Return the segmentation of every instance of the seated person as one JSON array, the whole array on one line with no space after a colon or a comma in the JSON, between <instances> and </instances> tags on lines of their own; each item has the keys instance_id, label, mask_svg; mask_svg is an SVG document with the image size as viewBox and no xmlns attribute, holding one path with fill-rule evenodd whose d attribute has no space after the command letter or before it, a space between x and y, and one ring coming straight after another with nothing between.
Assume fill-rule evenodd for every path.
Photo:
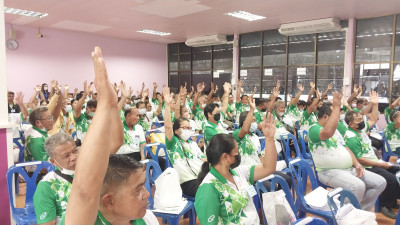
<instances>
[{"instance_id":1,"label":"seated person","mask_svg":"<svg viewBox=\"0 0 400 225\"><path fill-rule=\"evenodd\" d=\"M384 114L385 118L388 123L393 122L390 117L391 113L395 110L399 110L400 104L400 97L396 98L384 111Z\"/></svg>"},{"instance_id":2,"label":"seated person","mask_svg":"<svg viewBox=\"0 0 400 225\"><path fill-rule=\"evenodd\" d=\"M322 99L321 101L320 96L321 98L319 90L315 90L316 96L312 101L311 105L307 107L307 109L303 111L302 117L300 123L301 124L300 129L308 131L311 126L317 123L317 108L321 106L322 104Z\"/></svg>"},{"instance_id":3,"label":"seated person","mask_svg":"<svg viewBox=\"0 0 400 225\"><path fill-rule=\"evenodd\" d=\"M14 94L15 96L14 92L9 91L8 94L8 113L20 113L21 111L19 104L15 103L14 100Z\"/></svg>"},{"instance_id":4,"label":"seated person","mask_svg":"<svg viewBox=\"0 0 400 225\"><path fill-rule=\"evenodd\" d=\"M224 117L225 116L228 103L228 97L231 89L231 85L229 83L225 83L223 87L224 87L224 94L222 98L222 104L221 108L216 104L215 103L211 103L207 105L204 109L204 114L207 120L205 127L204 133L204 137L207 144L208 143L214 135L221 133L227 133L227 131L225 127L222 122L225 118L221 118L221 114Z\"/></svg>"},{"instance_id":5,"label":"seated person","mask_svg":"<svg viewBox=\"0 0 400 225\"><path fill-rule=\"evenodd\" d=\"M98 102L96 114L88 131L80 153L75 171L74 182L71 188L71 192L65 217L65 225L115 224L159 224L152 213L147 208L149 194L145 188L144 184L146 179L143 165L131 158L126 156L120 155L109 156L117 151L123 143L123 129L117 105L117 96L109 81L104 61L102 57L100 48L97 46L92 54L95 70L95 85L98 92Z\"/></svg>"},{"instance_id":6,"label":"seated person","mask_svg":"<svg viewBox=\"0 0 400 225\"><path fill-rule=\"evenodd\" d=\"M386 181L380 176L364 169L352 152L346 145L340 133L336 128L338 124L340 105L340 94L334 91L333 96L333 104L325 103L321 106L318 112L318 123L312 126L309 131L309 136L308 144L313 158L320 182L330 187L335 188L339 187L350 190L356 197L360 204L363 210L371 211L378 197L384 189L386 185Z\"/></svg>"},{"instance_id":7,"label":"seated person","mask_svg":"<svg viewBox=\"0 0 400 225\"><path fill-rule=\"evenodd\" d=\"M173 166L178 171L181 186L183 194L193 197L196 195L199 183L197 181L197 177L201 169L202 163L206 161L204 154L197 145L196 142L190 141L189 139L194 133L191 128L188 120L182 117L178 119L172 124L169 107L171 102L173 101L169 92L168 88L165 87L163 92L165 105L165 118L164 123L166 136L165 141L169 158Z\"/></svg>"},{"instance_id":8,"label":"seated person","mask_svg":"<svg viewBox=\"0 0 400 225\"><path fill-rule=\"evenodd\" d=\"M71 187L78 154L78 150L72 137L64 133L57 133L47 139L44 146L46 151L49 156L49 160L55 167L55 171L50 172L45 175L42 180L38 183L37 188L33 197L33 201L38 225L39 224L53 225L59 223L66 210Z\"/></svg>"},{"instance_id":9,"label":"seated person","mask_svg":"<svg viewBox=\"0 0 400 225\"><path fill-rule=\"evenodd\" d=\"M88 95L89 89L88 91L87 83L85 80L84 85L84 91L81 98L78 101L75 107L74 112L74 118L76 126L77 135L77 139L81 140L83 142L86 134L96 111L97 105L97 101L95 100L89 100L86 105L85 111L82 115L82 108Z\"/></svg>"},{"instance_id":10,"label":"seated person","mask_svg":"<svg viewBox=\"0 0 400 225\"><path fill-rule=\"evenodd\" d=\"M298 84L297 87L299 90L298 94L294 97L296 98L291 98L291 99L286 110L286 115L292 120L292 124L294 124L302 119L302 112L304 112L299 110L305 106L298 103L301 95L304 90L304 88L302 84Z\"/></svg>"},{"instance_id":11,"label":"seated person","mask_svg":"<svg viewBox=\"0 0 400 225\"><path fill-rule=\"evenodd\" d=\"M249 111L249 99L248 95L241 95L242 85L242 81L240 80L238 80L237 84L236 99L236 103L235 107L238 115L243 112L245 111ZM237 120L238 122L238 117Z\"/></svg>"},{"instance_id":12,"label":"seated person","mask_svg":"<svg viewBox=\"0 0 400 225\"><path fill-rule=\"evenodd\" d=\"M125 110L124 117L123 125L124 131L124 143L119 149L116 154L124 154L134 158L138 161L145 159L143 152L144 145L146 144L146 140L142 126L138 124L139 118L139 112L137 108L130 107Z\"/></svg>"},{"instance_id":13,"label":"seated person","mask_svg":"<svg viewBox=\"0 0 400 225\"><path fill-rule=\"evenodd\" d=\"M279 100L275 102L275 103L273 115L274 116L274 120L276 120L276 128L275 139L280 140L280 135L287 135L291 133L292 134L296 136L296 133L294 127L293 129L293 124L289 121L285 119L285 103L281 100Z\"/></svg>"},{"instance_id":14,"label":"seated person","mask_svg":"<svg viewBox=\"0 0 400 225\"><path fill-rule=\"evenodd\" d=\"M242 190L249 188L249 184L253 184L258 180L268 176L275 171L277 156L274 141L275 126L272 115L268 113L268 118L264 118L263 127L266 143L266 151L265 156L261 164L250 166L240 165L241 159L238 149L238 145L232 135L226 134L216 134L211 140L207 148L206 153L208 161L203 164L198 179L200 185L197 192L194 203L197 215L201 224L260 224L258 212L254 205L252 196Z\"/></svg>"},{"instance_id":15,"label":"seated person","mask_svg":"<svg viewBox=\"0 0 400 225\"><path fill-rule=\"evenodd\" d=\"M197 86L197 91L195 95L194 94L193 104L191 108L192 114L193 112L193 119L196 123L197 127L201 128L201 131L205 129L206 120L207 122L204 112L204 108L205 108L207 104L207 100L208 96L202 93L205 87L205 83L198 83Z\"/></svg>"},{"instance_id":16,"label":"seated person","mask_svg":"<svg viewBox=\"0 0 400 225\"><path fill-rule=\"evenodd\" d=\"M367 130L375 124L378 118L378 95L374 90L370 94L370 101L372 104L372 111L370 119L367 123L365 123L361 114L354 111L346 113L345 120L349 126L347 132L346 130L345 139L346 145L351 149L358 160L365 168L367 170L380 175L385 178L387 185L381 196L380 210L384 216L391 218L396 218L397 214L392 211L392 208L397 207L397 200L400 196L400 188L395 175L399 170L399 166L395 166L383 161L379 161L372 148L371 142L364 129L366 126Z\"/></svg>"},{"instance_id":17,"label":"seated person","mask_svg":"<svg viewBox=\"0 0 400 225\"><path fill-rule=\"evenodd\" d=\"M390 116L390 121L394 121L388 124L384 130L384 133L389 143L391 150L396 154L400 155L400 111L396 110L392 112Z\"/></svg>"}]
</instances>

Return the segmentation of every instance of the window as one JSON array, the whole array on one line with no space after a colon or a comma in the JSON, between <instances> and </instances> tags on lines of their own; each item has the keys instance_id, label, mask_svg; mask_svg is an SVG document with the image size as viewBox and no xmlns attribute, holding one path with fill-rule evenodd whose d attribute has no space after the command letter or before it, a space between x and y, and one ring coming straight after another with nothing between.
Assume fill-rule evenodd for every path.
<instances>
[{"instance_id":1,"label":"window","mask_svg":"<svg viewBox=\"0 0 400 225\"><path fill-rule=\"evenodd\" d=\"M288 45L289 51L289 65L301 65L314 64L314 59L315 55L314 50L315 46L315 36L314 34L311 34L307 35L302 35L290 36L289 39L289 47Z\"/></svg>"}]
</instances>

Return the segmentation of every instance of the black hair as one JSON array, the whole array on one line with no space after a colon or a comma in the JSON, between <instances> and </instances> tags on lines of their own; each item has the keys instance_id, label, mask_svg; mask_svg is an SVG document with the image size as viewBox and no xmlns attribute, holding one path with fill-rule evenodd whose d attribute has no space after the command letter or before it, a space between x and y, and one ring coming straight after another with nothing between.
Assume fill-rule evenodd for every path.
<instances>
[{"instance_id":1,"label":"black hair","mask_svg":"<svg viewBox=\"0 0 400 225\"><path fill-rule=\"evenodd\" d=\"M244 122L246 119L249 112L250 111L245 111L241 113L239 117L239 127L242 127Z\"/></svg>"},{"instance_id":2,"label":"black hair","mask_svg":"<svg viewBox=\"0 0 400 225\"><path fill-rule=\"evenodd\" d=\"M303 100L299 100L297 104L297 106L302 106L306 107L307 103Z\"/></svg>"},{"instance_id":3,"label":"black hair","mask_svg":"<svg viewBox=\"0 0 400 225\"><path fill-rule=\"evenodd\" d=\"M97 100L89 100L87 103L86 108L97 108Z\"/></svg>"},{"instance_id":4,"label":"black hair","mask_svg":"<svg viewBox=\"0 0 400 225\"><path fill-rule=\"evenodd\" d=\"M42 86L41 91L44 93L48 93L48 89L46 92L44 89L45 84L47 86L49 86L45 83L43 83Z\"/></svg>"},{"instance_id":5,"label":"black hair","mask_svg":"<svg viewBox=\"0 0 400 225\"><path fill-rule=\"evenodd\" d=\"M115 154L109 156L109 162L107 170L104 178L102 187L101 192L101 196L103 196L107 193L110 188L116 190L121 183L126 183L132 174L138 170L143 170L144 172L144 167L142 163L138 161L133 158L123 154Z\"/></svg>"},{"instance_id":6,"label":"black hair","mask_svg":"<svg viewBox=\"0 0 400 225\"><path fill-rule=\"evenodd\" d=\"M174 123L173 124L173 134L176 135L175 132L177 130L180 128L182 122L185 121L189 122L189 120L185 118L179 117L181 118L176 119Z\"/></svg>"},{"instance_id":7,"label":"black hair","mask_svg":"<svg viewBox=\"0 0 400 225\"><path fill-rule=\"evenodd\" d=\"M43 102L47 102L45 103L49 104L49 101L46 99L42 99L44 100L40 100L40 104L41 106Z\"/></svg>"},{"instance_id":8,"label":"black hair","mask_svg":"<svg viewBox=\"0 0 400 225\"><path fill-rule=\"evenodd\" d=\"M326 115L330 116L332 111L331 107L331 103L323 103L321 107L319 107L318 112L318 119L322 118L325 114Z\"/></svg>"},{"instance_id":9,"label":"black hair","mask_svg":"<svg viewBox=\"0 0 400 225\"><path fill-rule=\"evenodd\" d=\"M15 95L14 92L10 91L7 93L10 94Z\"/></svg>"},{"instance_id":10,"label":"black hair","mask_svg":"<svg viewBox=\"0 0 400 225\"><path fill-rule=\"evenodd\" d=\"M276 97L275 101L282 100L282 98L278 96L279 97Z\"/></svg>"},{"instance_id":11,"label":"black hair","mask_svg":"<svg viewBox=\"0 0 400 225\"><path fill-rule=\"evenodd\" d=\"M139 109L139 107L141 104L145 104L146 103L142 101L138 101L140 102L136 103L136 108ZM145 106L146 108L146 105Z\"/></svg>"},{"instance_id":12,"label":"black hair","mask_svg":"<svg viewBox=\"0 0 400 225\"><path fill-rule=\"evenodd\" d=\"M218 95L214 93L213 95L212 93L212 98L218 98L219 96Z\"/></svg>"},{"instance_id":13,"label":"black hair","mask_svg":"<svg viewBox=\"0 0 400 225\"><path fill-rule=\"evenodd\" d=\"M43 119L42 117L42 113L46 112L47 110L48 112L48 108L46 107L38 107L33 110L32 111L29 115L29 121L31 125L36 126L36 121L39 120Z\"/></svg>"},{"instance_id":14,"label":"black hair","mask_svg":"<svg viewBox=\"0 0 400 225\"><path fill-rule=\"evenodd\" d=\"M203 162L200 173L198 175L198 183L201 184L201 183L210 170L210 163L212 165L211 166L215 166L219 161L222 154L225 153L230 154L235 147L235 142L236 142L233 136L229 134L217 134L211 139L209 145L208 145L206 150L207 162Z\"/></svg>"},{"instance_id":15,"label":"black hair","mask_svg":"<svg viewBox=\"0 0 400 225\"><path fill-rule=\"evenodd\" d=\"M352 122L354 120L354 116L358 114L359 113L354 111L350 111L346 113L345 117L345 121L349 126L350 122Z\"/></svg>"},{"instance_id":16,"label":"black hair","mask_svg":"<svg viewBox=\"0 0 400 225\"><path fill-rule=\"evenodd\" d=\"M364 104L364 99L363 98L359 98L358 100L357 98L357 105L360 104Z\"/></svg>"},{"instance_id":17,"label":"black hair","mask_svg":"<svg viewBox=\"0 0 400 225\"><path fill-rule=\"evenodd\" d=\"M72 99L71 101L71 105L76 101L78 101L76 99Z\"/></svg>"},{"instance_id":18,"label":"black hair","mask_svg":"<svg viewBox=\"0 0 400 225\"><path fill-rule=\"evenodd\" d=\"M208 103L204 109L204 114L207 120L209 120L208 115L208 113L212 114L212 113L216 107L219 107L218 104L212 103L209 104Z\"/></svg>"},{"instance_id":19,"label":"black hair","mask_svg":"<svg viewBox=\"0 0 400 225\"><path fill-rule=\"evenodd\" d=\"M77 100L78 100L83 97L83 94L79 93L75 96L76 101Z\"/></svg>"},{"instance_id":20,"label":"black hair","mask_svg":"<svg viewBox=\"0 0 400 225\"><path fill-rule=\"evenodd\" d=\"M242 95L240 98L242 101L243 97L248 97L248 95Z\"/></svg>"},{"instance_id":21,"label":"black hair","mask_svg":"<svg viewBox=\"0 0 400 225\"><path fill-rule=\"evenodd\" d=\"M126 109L124 113L124 116L125 118L132 112L133 108L131 107L130 107Z\"/></svg>"},{"instance_id":22,"label":"black hair","mask_svg":"<svg viewBox=\"0 0 400 225\"><path fill-rule=\"evenodd\" d=\"M268 102L267 99L258 99L256 102L256 106L259 106L263 104Z\"/></svg>"}]
</instances>

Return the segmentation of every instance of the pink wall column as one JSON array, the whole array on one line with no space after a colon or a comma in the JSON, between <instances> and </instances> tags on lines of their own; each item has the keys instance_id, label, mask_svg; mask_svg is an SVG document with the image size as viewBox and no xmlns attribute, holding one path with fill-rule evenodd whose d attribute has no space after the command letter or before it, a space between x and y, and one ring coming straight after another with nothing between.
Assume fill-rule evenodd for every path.
<instances>
[{"instance_id":1,"label":"pink wall column","mask_svg":"<svg viewBox=\"0 0 400 225\"><path fill-rule=\"evenodd\" d=\"M7 184L6 179L6 173L8 168L7 153L7 144L6 129L0 129L0 175L1 173L0 180L0 195L2 200L0 202L0 221L2 221L2 224L8 224L10 220L10 204L8 196Z\"/></svg>"},{"instance_id":2,"label":"pink wall column","mask_svg":"<svg viewBox=\"0 0 400 225\"><path fill-rule=\"evenodd\" d=\"M167 84L167 51L166 44L153 43L149 42L126 40L98 36L93 34L78 32L58 30L41 29L41 33L45 36L42 38L37 38L37 28L24 26L18 26L14 25L13 27L17 32L17 39L19 46L17 50L6 50L7 62L8 89L14 91L24 91L25 95L25 102L29 101L29 97L32 95L34 85L38 84L47 83L54 79L59 81L62 84L69 84L71 93L74 88L83 89L83 84L84 80L93 81L94 76L91 55L93 48L97 45L101 47L105 58L109 75L112 82L118 82L123 80L134 89L134 93L141 88L142 81L152 90L152 83L157 81L161 88L163 84ZM12 25L6 24L6 38Z\"/></svg>"}]
</instances>

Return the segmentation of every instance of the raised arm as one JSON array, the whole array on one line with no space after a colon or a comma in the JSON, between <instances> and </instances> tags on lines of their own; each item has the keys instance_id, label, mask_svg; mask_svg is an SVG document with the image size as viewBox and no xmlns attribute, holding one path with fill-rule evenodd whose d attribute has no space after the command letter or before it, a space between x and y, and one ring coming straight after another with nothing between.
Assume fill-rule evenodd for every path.
<instances>
[{"instance_id":1,"label":"raised arm","mask_svg":"<svg viewBox=\"0 0 400 225\"><path fill-rule=\"evenodd\" d=\"M352 111L352 109L349 105L345 98L346 94L345 93L345 89L346 88L342 87L342 102L343 106L345 106L347 110L348 111Z\"/></svg>"},{"instance_id":2,"label":"raised arm","mask_svg":"<svg viewBox=\"0 0 400 225\"><path fill-rule=\"evenodd\" d=\"M207 104L212 103L212 95L214 92L214 86L213 82L211 82L210 87L210 92L209 92L207 100Z\"/></svg>"},{"instance_id":3,"label":"raised arm","mask_svg":"<svg viewBox=\"0 0 400 225\"><path fill-rule=\"evenodd\" d=\"M124 82L122 80L120 83L121 96L120 101L119 101L117 106L117 110L120 112L125 105L126 99L129 98L129 92L126 88L126 86Z\"/></svg>"},{"instance_id":4,"label":"raised arm","mask_svg":"<svg viewBox=\"0 0 400 225\"><path fill-rule=\"evenodd\" d=\"M355 99L358 94L358 90L357 85L354 85L352 94L350 95L347 101L350 106L352 105L352 101Z\"/></svg>"},{"instance_id":5,"label":"raised arm","mask_svg":"<svg viewBox=\"0 0 400 225\"><path fill-rule=\"evenodd\" d=\"M371 128L373 127L378 120L379 113L378 110L379 97L377 92L373 91L371 91L370 94L370 104L372 104L372 109L370 119L368 121L370 129Z\"/></svg>"},{"instance_id":6,"label":"raised arm","mask_svg":"<svg viewBox=\"0 0 400 225\"><path fill-rule=\"evenodd\" d=\"M108 165L109 155L116 152L123 143L123 132L122 125L117 108L117 96L109 81L104 61L102 57L100 48L96 47L94 52L92 53L95 71L95 85L98 92L98 101L96 113L86 135L77 160L76 171L66 212L65 225L83 225L94 224L97 216L102 185Z\"/></svg>"},{"instance_id":7,"label":"raised arm","mask_svg":"<svg viewBox=\"0 0 400 225\"><path fill-rule=\"evenodd\" d=\"M311 105L308 107L307 108L308 114L310 114L315 111L318 105L320 99L320 95L321 95L318 89L316 91L316 97L313 101Z\"/></svg>"},{"instance_id":8,"label":"raised arm","mask_svg":"<svg viewBox=\"0 0 400 225\"><path fill-rule=\"evenodd\" d=\"M308 95L307 103L310 104L311 102L312 95L314 94L315 90L315 84L314 82L310 82L310 91Z\"/></svg>"},{"instance_id":9,"label":"raised arm","mask_svg":"<svg viewBox=\"0 0 400 225\"><path fill-rule=\"evenodd\" d=\"M333 97L332 106L333 108L330 116L327 122L320 132L319 135L319 139L322 140L326 140L333 136L337 128L338 123L340 114L341 98L343 97L336 91L332 93Z\"/></svg>"},{"instance_id":10,"label":"raised arm","mask_svg":"<svg viewBox=\"0 0 400 225\"><path fill-rule=\"evenodd\" d=\"M268 112L272 113L273 111L276 99L279 96L280 82L278 79L276 87L275 86L272 92L272 95L270 97L270 103L268 108L267 109Z\"/></svg>"},{"instance_id":11,"label":"raised arm","mask_svg":"<svg viewBox=\"0 0 400 225\"><path fill-rule=\"evenodd\" d=\"M333 89L333 85L334 84L330 83L327 88L326 91L322 94L321 99L323 99L328 95L329 91Z\"/></svg>"},{"instance_id":12,"label":"raised arm","mask_svg":"<svg viewBox=\"0 0 400 225\"><path fill-rule=\"evenodd\" d=\"M152 99L154 100L158 98L156 98L157 94L156 95L157 91L158 84L155 82L153 82L153 94Z\"/></svg>"},{"instance_id":13,"label":"raised arm","mask_svg":"<svg viewBox=\"0 0 400 225\"><path fill-rule=\"evenodd\" d=\"M194 97L193 102L192 109L193 113L196 109L198 101L198 99L202 94L203 91L205 87L205 83L204 82L202 83L198 83L197 86L197 92Z\"/></svg>"},{"instance_id":14,"label":"raised arm","mask_svg":"<svg viewBox=\"0 0 400 225\"><path fill-rule=\"evenodd\" d=\"M50 98L54 95L55 89L55 88L58 84L57 85L57 81L53 80L51 82L51 87L50 94L49 98Z\"/></svg>"},{"instance_id":15,"label":"raised arm","mask_svg":"<svg viewBox=\"0 0 400 225\"><path fill-rule=\"evenodd\" d=\"M79 118L81 114L81 112L83 105L85 102L86 96L87 98L88 92L87 81L85 81L84 84L84 92L82 96L78 101L75 108L74 115L75 118Z\"/></svg>"},{"instance_id":16,"label":"raised arm","mask_svg":"<svg viewBox=\"0 0 400 225\"><path fill-rule=\"evenodd\" d=\"M154 116L157 117L162 111L162 107L163 101L161 96L157 96L158 103L159 103L155 112Z\"/></svg>"},{"instance_id":17,"label":"raised arm","mask_svg":"<svg viewBox=\"0 0 400 225\"><path fill-rule=\"evenodd\" d=\"M33 110L37 105L36 106L34 102L37 97L40 92L41 94L41 89L40 85L37 85L34 89L34 93L31 97L29 101L29 105L28 103L29 108Z\"/></svg>"},{"instance_id":18,"label":"raised arm","mask_svg":"<svg viewBox=\"0 0 400 225\"><path fill-rule=\"evenodd\" d=\"M67 99L68 97L69 85L64 85L64 99Z\"/></svg>"},{"instance_id":19,"label":"raised arm","mask_svg":"<svg viewBox=\"0 0 400 225\"><path fill-rule=\"evenodd\" d=\"M274 135L276 130L276 121L273 121L273 117L272 113L267 113L267 117L265 114L262 124L262 129L265 139L265 153L264 157L262 161L262 164L255 166L254 175L254 181L261 179L268 176L274 172L275 172L276 168L277 156L277 151L276 151Z\"/></svg>"},{"instance_id":20,"label":"raised arm","mask_svg":"<svg viewBox=\"0 0 400 225\"><path fill-rule=\"evenodd\" d=\"M301 84L297 84L297 87L299 90L298 94L296 95L293 102L291 103L296 106L299 100L301 95L304 90L304 86Z\"/></svg>"},{"instance_id":21,"label":"raised arm","mask_svg":"<svg viewBox=\"0 0 400 225\"><path fill-rule=\"evenodd\" d=\"M232 87L231 89L231 84L226 82L225 82L223 86L224 92L223 97L222 95L221 109L220 109L222 113L224 113L226 116L226 112L228 107L229 97L229 92L230 94Z\"/></svg>"},{"instance_id":22,"label":"raised arm","mask_svg":"<svg viewBox=\"0 0 400 225\"><path fill-rule=\"evenodd\" d=\"M236 103L239 103L241 100L241 94L242 82L243 81L239 80L237 82L236 98Z\"/></svg>"},{"instance_id":23,"label":"raised arm","mask_svg":"<svg viewBox=\"0 0 400 225\"><path fill-rule=\"evenodd\" d=\"M29 113L24 103L23 104L23 100L24 96L22 92L17 92L16 99L15 97L16 102L19 106L21 110L22 116L24 120L27 120L27 118L29 115Z\"/></svg>"},{"instance_id":24,"label":"raised arm","mask_svg":"<svg viewBox=\"0 0 400 225\"><path fill-rule=\"evenodd\" d=\"M399 96L395 101L393 101L391 105L389 107L390 110L393 110L398 104L399 106L400 98Z\"/></svg>"},{"instance_id":25,"label":"raised arm","mask_svg":"<svg viewBox=\"0 0 400 225\"><path fill-rule=\"evenodd\" d=\"M52 115L55 120L60 116L61 109L63 105L64 97L61 92L61 91L57 85L55 89L56 90L55 95L59 96L58 97L57 101L55 105L55 106L51 112ZM50 106L50 103L49 104Z\"/></svg>"},{"instance_id":26,"label":"raised arm","mask_svg":"<svg viewBox=\"0 0 400 225\"><path fill-rule=\"evenodd\" d=\"M163 89L163 93L165 105L164 120L165 133L166 137L169 141L171 141L173 137L173 126L171 118L170 107L170 105L173 100L170 94L170 91L168 87L164 87Z\"/></svg>"},{"instance_id":27,"label":"raised arm","mask_svg":"<svg viewBox=\"0 0 400 225\"><path fill-rule=\"evenodd\" d=\"M243 138L249 131L250 128L253 121L255 106L255 101L254 99L250 99L249 101L250 111L249 111L245 120L238 134L239 139L240 138Z\"/></svg>"}]
</instances>

